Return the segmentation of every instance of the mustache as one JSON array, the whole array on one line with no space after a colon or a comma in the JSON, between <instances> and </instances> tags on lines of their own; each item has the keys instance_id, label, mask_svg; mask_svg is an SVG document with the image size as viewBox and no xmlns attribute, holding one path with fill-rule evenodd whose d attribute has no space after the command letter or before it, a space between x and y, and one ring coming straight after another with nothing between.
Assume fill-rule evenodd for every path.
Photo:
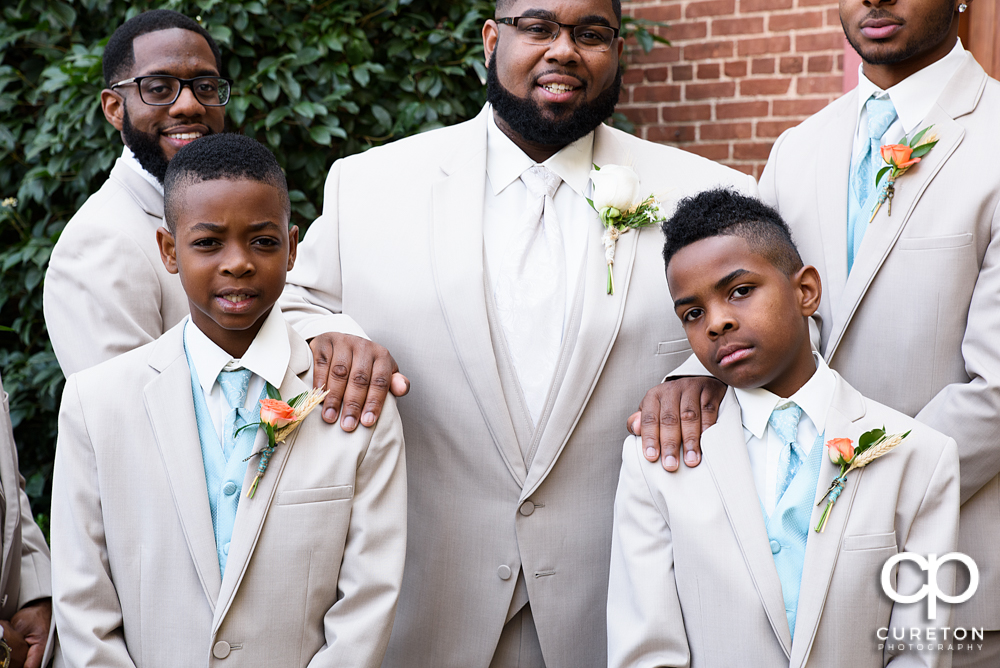
<instances>
[{"instance_id":1,"label":"mustache","mask_svg":"<svg viewBox=\"0 0 1000 668\"><path fill-rule=\"evenodd\" d=\"M890 20L898 23L902 25L906 22L890 12L886 8L878 7L873 9L864 17L863 21L872 20Z\"/></svg>"}]
</instances>

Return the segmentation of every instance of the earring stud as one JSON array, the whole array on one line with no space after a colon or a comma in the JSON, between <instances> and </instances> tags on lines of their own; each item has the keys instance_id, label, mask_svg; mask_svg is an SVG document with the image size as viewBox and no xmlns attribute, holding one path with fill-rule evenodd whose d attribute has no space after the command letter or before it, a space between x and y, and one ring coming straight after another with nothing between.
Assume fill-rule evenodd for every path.
<instances>
[{"instance_id":1,"label":"earring stud","mask_svg":"<svg viewBox=\"0 0 1000 668\"><path fill-rule=\"evenodd\" d=\"M958 7L958 11L959 13L963 13L967 10L968 6L967 4L963 2L964 3L960 3Z\"/></svg>"}]
</instances>

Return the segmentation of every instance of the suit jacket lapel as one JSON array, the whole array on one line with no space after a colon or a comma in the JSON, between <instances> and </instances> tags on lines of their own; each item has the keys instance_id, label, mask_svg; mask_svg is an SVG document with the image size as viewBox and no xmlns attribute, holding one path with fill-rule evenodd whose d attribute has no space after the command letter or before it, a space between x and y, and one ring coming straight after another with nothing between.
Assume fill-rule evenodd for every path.
<instances>
[{"instance_id":1,"label":"suit jacket lapel","mask_svg":"<svg viewBox=\"0 0 1000 668\"><path fill-rule=\"evenodd\" d=\"M839 474L840 469L824 453L814 503L808 537L796 619L796 635L792 650L790 665L796 667L804 665L815 637L827 597L853 501L862 480L864 469L855 470L849 475L843 492L831 511L824 532L819 534L815 530L826 504L821 502L830 484ZM825 440L840 437L849 437L856 443L863 430L856 424L865 414L864 399L837 374L837 385L827 418L824 435Z\"/></svg>"},{"instance_id":2,"label":"suit jacket lapel","mask_svg":"<svg viewBox=\"0 0 1000 668\"><path fill-rule=\"evenodd\" d=\"M253 498L247 498L246 495L257 473L258 458L252 458L248 464L233 529L229 552L213 621L213 634L217 632L231 605L249 564L256 546L268 511L274 499L277 486L297 436L308 426L304 423L283 442L276 447L264 474L259 481ZM289 399L311 389L299 376L310 369L311 355L307 344L290 330L292 349L289 365L279 389L280 396L284 399ZM258 429L252 452L260 452L267 444L266 434L263 429ZM320 420L318 414L309 416L305 420Z\"/></svg>"},{"instance_id":3,"label":"suit jacket lapel","mask_svg":"<svg viewBox=\"0 0 1000 668\"><path fill-rule=\"evenodd\" d=\"M486 158L487 114L491 112L488 104L477 118L466 124L468 140L457 142L459 149L442 166L445 176L432 187L431 241L436 289L452 341L469 385L497 448L507 468L519 485L524 485L526 469L506 403L491 340L486 306L483 253L483 205L486 182Z\"/></svg>"},{"instance_id":4,"label":"suit jacket lapel","mask_svg":"<svg viewBox=\"0 0 1000 668\"><path fill-rule=\"evenodd\" d=\"M214 610L221 586L221 579L203 465L203 460L194 409L190 371L184 354L182 338L184 326L183 322L160 337L150 358L150 365L161 373L143 388L144 402L170 486L174 503L193 562L209 604Z\"/></svg>"},{"instance_id":5,"label":"suit jacket lapel","mask_svg":"<svg viewBox=\"0 0 1000 668\"><path fill-rule=\"evenodd\" d=\"M600 240L603 229L595 211L591 222L586 261L582 313L576 343L568 357L564 355L565 373L536 450L521 499L526 499L545 478L568 441L597 383L621 325L640 234L659 234L658 229L632 230L621 236L617 243L614 266L615 295L606 294L606 264L603 245ZM599 165L631 163L629 156L603 124L595 131L594 162Z\"/></svg>"},{"instance_id":6,"label":"suit jacket lapel","mask_svg":"<svg viewBox=\"0 0 1000 668\"><path fill-rule=\"evenodd\" d=\"M740 408L731 387L721 405L718 423L702 434L703 462L708 465L744 559L773 630L787 657L791 650L791 639L781 586L769 544L762 508L755 486L743 431Z\"/></svg>"},{"instance_id":7,"label":"suit jacket lapel","mask_svg":"<svg viewBox=\"0 0 1000 668\"><path fill-rule=\"evenodd\" d=\"M120 181L126 188L133 198L147 214L162 219L164 216L163 195L131 167L119 158L114 166L110 176Z\"/></svg>"}]
</instances>

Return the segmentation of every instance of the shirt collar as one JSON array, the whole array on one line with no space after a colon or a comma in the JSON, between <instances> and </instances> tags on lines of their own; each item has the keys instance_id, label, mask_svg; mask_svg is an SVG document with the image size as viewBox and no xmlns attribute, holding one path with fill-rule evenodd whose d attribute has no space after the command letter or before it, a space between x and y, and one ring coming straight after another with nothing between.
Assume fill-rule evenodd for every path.
<instances>
[{"instance_id":1,"label":"shirt collar","mask_svg":"<svg viewBox=\"0 0 1000 668\"><path fill-rule=\"evenodd\" d=\"M497 126L491 109L488 115L487 136L487 172L494 196L498 195L513 182L519 179L521 174L536 163L529 157ZM593 160L594 131L593 131L565 147L541 164L559 176L578 195L586 197Z\"/></svg>"},{"instance_id":2,"label":"shirt collar","mask_svg":"<svg viewBox=\"0 0 1000 668\"><path fill-rule=\"evenodd\" d=\"M162 196L164 192L163 186L158 179L144 168L135 156L128 146L124 146L122 157L123 162L137 172L141 177L152 185Z\"/></svg>"},{"instance_id":3,"label":"shirt collar","mask_svg":"<svg viewBox=\"0 0 1000 668\"><path fill-rule=\"evenodd\" d=\"M927 115L944 90L948 82L961 66L966 52L959 38L952 50L944 57L911 75L886 91L882 91L863 74L863 65L859 65L858 86L858 115L859 119L867 101L872 96L878 97L888 94L898 115L904 131L908 135L914 132Z\"/></svg>"},{"instance_id":4,"label":"shirt collar","mask_svg":"<svg viewBox=\"0 0 1000 668\"><path fill-rule=\"evenodd\" d=\"M231 369L239 367L248 369L276 388L280 387L290 360L291 352L285 322L279 307L275 304L247 351L241 359L235 360L214 342L191 321L189 316L184 332L185 342L188 352L197 372L198 379L206 395L210 394L218 376L227 366Z\"/></svg>"},{"instance_id":5,"label":"shirt collar","mask_svg":"<svg viewBox=\"0 0 1000 668\"><path fill-rule=\"evenodd\" d=\"M763 439L771 413L778 406L788 401L792 401L801 408L814 424L818 433L822 434L825 429L825 423L835 388L835 377L821 356L814 352L813 356L816 363L816 371L805 384L789 398L782 398L762 388L744 389L734 388L736 396L741 408L743 426L759 439Z\"/></svg>"}]
</instances>

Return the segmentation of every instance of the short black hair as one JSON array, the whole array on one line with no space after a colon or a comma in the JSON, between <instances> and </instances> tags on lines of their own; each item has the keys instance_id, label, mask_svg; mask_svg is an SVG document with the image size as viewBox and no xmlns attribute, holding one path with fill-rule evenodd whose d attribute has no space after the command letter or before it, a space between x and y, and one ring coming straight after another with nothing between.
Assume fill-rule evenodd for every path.
<instances>
[{"instance_id":1,"label":"short black hair","mask_svg":"<svg viewBox=\"0 0 1000 668\"><path fill-rule=\"evenodd\" d=\"M186 186L206 181L219 180L251 180L274 186L282 196L285 213L290 215L290 202L285 175L273 153L265 146L248 137L233 133L220 133L206 136L182 147L169 162L164 181L164 209L166 224L172 235L175 231L176 208L180 203L179 195Z\"/></svg>"},{"instance_id":2,"label":"short black hair","mask_svg":"<svg viewBox=\"0 0 1000 668\"><path fill-rule=\"evenodd\" d=\"M195 32L205 38L215 58L217 69L221 75L222 69L221 52L216 42L206 30L194 20L176 11L159 9L143 12L128 20L115 30L104 49L102 66L103 76L107 87L125 78L135 62L133 43L136 38L142 35L168 29L177 28Z\"/></svg>"},{"instance_id":3,"label":"short black hair","mask_svg":"<svg viewBox=\"0 0 1000 668\"><path fill-rule=\"evenodd\" d=\"M515 2L515 0L496 0L496 16L498 17L509 9L509 6ZM620 27L622 13L620 0L611 0L612 8L616 18L618 21Z\"/></svg>"},{"instance_id":4,"label":"short black hair","mask_svg":"<svg viewBox=\"0 0 1000 668\"><path fill-rule=\"evenodd\" d=\"M672 217L663 223L662 228L665 239L663 256L666 267L677 252L688 245L707 238L719 236L737 236L743 238L750 247L751 251L763 257L789 277L804 265L793 241L790 230L775 209L754 198L743 195L731 190L722 188L705 191L680 201Z\"/></svg>"}]
</instances>

